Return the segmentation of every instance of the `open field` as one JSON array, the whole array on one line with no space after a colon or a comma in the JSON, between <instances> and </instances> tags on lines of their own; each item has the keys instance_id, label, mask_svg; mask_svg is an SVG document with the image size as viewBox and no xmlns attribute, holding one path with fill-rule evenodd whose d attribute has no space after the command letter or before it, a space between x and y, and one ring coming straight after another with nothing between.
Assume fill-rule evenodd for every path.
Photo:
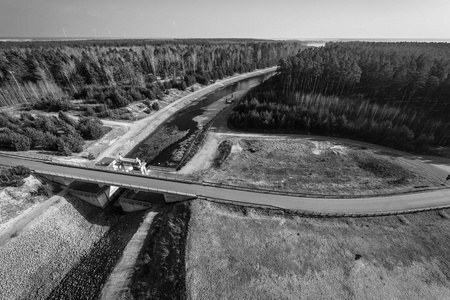
<instances>
[{"instance_id":1,"label":"open field","mask_svg":"<svg viewBox=\"0 0 450 300\"><path fill-rule=\"evenodd\" d=\"M68 299L69 295L77 299L95 298L116 263L120 259L121 253L142 219L142 214L119 215L104 211L71 196L66 195L8 241L0 247L0 299L48 299Z\"/></svg>"},{"instance_id":2,"label":"open field","mask_svg":"<svg viewBox=\"0 0 450 300\"><path fill-rule=\"evenodd\" d=\"M422 213L388 217L364 218L315 219L284 215L278 212L269 212L262 210L217 204L197 200L192 203L186 254L186 282L188 299L409 299L447 299L450 294L450 252L450 223L448 211Z\"/></svg>"},{"instance_id":3,"label":"open field","mask_svg":"<svg viewBox=\"0 0 450 300\"><path fill-rule=\"evenodd\" d=\"M229 155L216 150L215 158L225 155L225 159L219 166L213 163L208 169L194 173L193 177L218 183L285 191L326 195L358 195L383 194L414 191L418 189L441 186L443 181L419 166L401 158L388 153L369 148L328 141L281 138L263 139L250 139L230 138L231 151ZM218 144L218 140L210 139L213 146ZM204 157L203 161L208 161L208 157Z\"/></svg>"}]
</instances>

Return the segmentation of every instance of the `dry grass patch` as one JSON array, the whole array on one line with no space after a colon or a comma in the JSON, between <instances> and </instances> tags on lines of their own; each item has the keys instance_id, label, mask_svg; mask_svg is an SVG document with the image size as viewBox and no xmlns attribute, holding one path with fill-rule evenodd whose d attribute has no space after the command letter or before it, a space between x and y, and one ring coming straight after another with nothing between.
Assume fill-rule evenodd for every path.
<instances>
[{"instance_id":1,"label":"dry grass patch","mask_svg":"<svg viewBox=\"0 0 450 300\"><path fill-rule=\"evenodd\" d=\"M230 154L218 168L211 168L196 175L205 180L226 184L250 187L317 194L357 195L362 194L376 194L413 191L418 188L438 186L442 183L432 175L400 158L380 154L372 149L365 149L323 141L273 139L269 140L248 140L232 139L233 146ZM222 151L218 155L221 159Z\"/></svg>"},{"instance_id":2,"label":"dry grass patch","mask_svg":"<svg viewBox=\"0 0 450 300\"><path fill-rule=\"evenodd\" d=\"M389 217L348 219L316 219L270 213L254 209L226 206L203 201L193 201L186 255L188 299L419 299L447 299L450 294L450 252L450 222L434 212L406 215L401 220L395 216Z\"/></svg>"}]
</instances>

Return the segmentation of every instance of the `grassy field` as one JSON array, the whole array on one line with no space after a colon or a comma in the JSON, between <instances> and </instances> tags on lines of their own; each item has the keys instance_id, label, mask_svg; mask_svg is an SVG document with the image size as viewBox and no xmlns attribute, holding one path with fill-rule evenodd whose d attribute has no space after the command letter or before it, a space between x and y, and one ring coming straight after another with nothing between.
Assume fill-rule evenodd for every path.
<instances>
[{"instance_id":1,"label":"grassy field","mask_svg":"<svg viewBox=\"0 0 450 300\"><path fill-rule=\"evenodd\" d=\"M375 150L324 141L314 141L295 139L274 139L266 140L234 138L230 140L232 147L230 155L218 166L210 168L193 175L201 179L226 184L251 187L317 194L347 195L370 194L376 194L413 191L419 188L439 186L443 183L431 174L412 164L400 158L380 153ZM218 152L217 157L222 155Z\"/></svg>"},{"instance_id":2,"label":"grassy field","mask_svg":"<svg viewBox=\"0 0 450 300\"><path fill-rule=\"evenodd\" d=\"M448 211L422 213L399 216L364 218L317 219L283 215L279 213L235 206L228 206L197 200L192 203L186 254L186 282L188 299L403 299L449 299L450 291L450 223Z\"/></svg>"}]
</instances>

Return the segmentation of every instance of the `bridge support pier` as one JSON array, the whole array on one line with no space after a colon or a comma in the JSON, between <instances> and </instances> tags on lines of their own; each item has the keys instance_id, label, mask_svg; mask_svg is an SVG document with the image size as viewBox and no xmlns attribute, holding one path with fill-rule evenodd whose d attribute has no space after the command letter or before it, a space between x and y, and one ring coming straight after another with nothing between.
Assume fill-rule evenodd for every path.
<instances>
[{"instance_id":1,"label":"bridge support pier","mask_svg":"<svg viewBox=\"0 0 450 300\"><path fill-rule=\"evenodd\" d=\"M104 208L109 203L111 198L115 195L119 188L118 186L112 186L101 184L97 184L81 182L74 181L69 187L69 192L73 195L82 200L98 207Z\"/></svg>"}]
</instances>

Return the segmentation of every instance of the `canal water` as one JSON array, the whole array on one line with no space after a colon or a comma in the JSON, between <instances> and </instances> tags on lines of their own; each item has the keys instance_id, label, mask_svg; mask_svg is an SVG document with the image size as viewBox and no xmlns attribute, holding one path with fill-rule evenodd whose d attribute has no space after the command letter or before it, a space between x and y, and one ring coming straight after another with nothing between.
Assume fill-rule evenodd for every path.
<instances>
[{"instance_id":1,"label":"canal water","mask_svg":"<svg viewBox=\"0 0 450 300\"><path fill-rule=\"evenodd\" d=\"M168 167L176 167L180 161L184 152L201 128L206 119L210 119L221 110L224 106L213 105L218 101L225 101L225 97L233 93L245 91L250 89L258 85L274 74L270 73L268 74L254 77L240 81L215 91L203 97L196 102L177 113L161 125L150 135L130 152L126 157L139 157L142 161L146 161L148 165Z\"/></svg>"}]
</instances>

